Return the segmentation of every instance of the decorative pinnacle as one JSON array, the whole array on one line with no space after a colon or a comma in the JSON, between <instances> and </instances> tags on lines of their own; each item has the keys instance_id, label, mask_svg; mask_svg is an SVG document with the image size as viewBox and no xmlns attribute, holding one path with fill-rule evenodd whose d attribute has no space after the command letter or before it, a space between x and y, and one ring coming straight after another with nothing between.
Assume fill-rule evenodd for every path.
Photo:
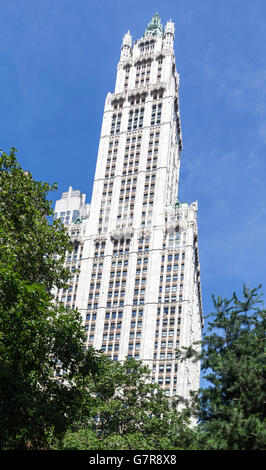
<instances>
[{"instance_id":1,"label":"decorative pinnacle","mask_svg":"<svg viewBox=\"0 0 266 470\"><path fill-rule=\"evenodd\" d=\"M158 13L157 11L152 18L151 22L148 25L145 31L144 36L148 35L146 34L157 35L163 35L164 31L162 23Z\"/></svg>"},{"instance_id":2,"label":"decorative pinnacle","mask_svg":"<svg viewBox=\"0 0 266 470\"><path fill-rule=\"evenodd\" d=\"M166 23L165 29L165 33L170 33L174 36L175 27L174 24L171 19Z\"/></svg>"},{"instance_id":3,"label":"decorative pinnacle","mask_svg":"<svg viewBox=\"0 0 266 470\"><path fill-rule=\"evenodd\" d=\"M132 46L132 39L129 29L128 32L124 35L123 40L122 46L123 44L123 46L126 45L130 47Z\"/></svg>"}]
</instances>

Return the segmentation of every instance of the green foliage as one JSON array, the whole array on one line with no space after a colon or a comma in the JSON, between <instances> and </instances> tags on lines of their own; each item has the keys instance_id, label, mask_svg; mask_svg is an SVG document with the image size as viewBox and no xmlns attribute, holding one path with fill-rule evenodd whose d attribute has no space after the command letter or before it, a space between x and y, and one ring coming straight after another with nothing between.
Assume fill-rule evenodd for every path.
<instances>
[{"instance_id":1,"label":"green foliage","mask_svg":"<svg viewBox=\"0 0 266 470\"><path fill-rule=\"evenodd\" d=\"M69 240L61 223L57 221L49 223L47 218L52 215L51 204L46 198L48 192L56 187L46 183L36 182L29 173L24 172L16 160L15 150L11 149L10 155L0 153L0 390L0 440L2 449L36 448L47 447L52 434L60 438L72 419L78 406L79 393L74 377L86 361L83 350L83 330L78 312L66 311L60 306L56 305L51 294L51 289L55 286L62 287L69 277L69 273L63 266L65 253L69 246ZM53 381L54 367L58 360L66 372L64 376ZM55 252L58 256L55 260Z\"/></svg>"},{"instance_id":2,"label":"green foliage","mask_svg":"<svg viewBox=\"0 0 266 470\"><path fill-rule=\"evenodd\" d=\"M25 172L20 166L15 155L16 151L13 147L9 155L0 152L0 262L12 271L17 272L21 277L29 282L36 283L41 282L49 293L54 286L60 287L69 277L69 272L63 265L66 250L69 246L69 239L60 221L55 221L48 223L47 217L52 216L51 202L47 200L48 193L56 189L56 185L35 181L29 172ZM55 252L58 256L54 256Z\"/></svg>"},{"instance_id":3,"label":"green foliage","mask_svg":"<svg viewBox=\"0 0 266 470\"><path fill-rule=\"evenodd\" d=\"M196 407L198 412L199 421L198 446L205 449L262 449L265 445L265 351L265 311L261 307L261 296L259 292L260 286L256 289L249 289L244 286L243 293L243 300L240 300L234 292L232 299L213 298L215 312L209 316L212 320L208 325L207 334L203 337L201 358L202 364L202 371L206 373L205 378L209 381L209 385L200 391Z\"/></svg>"},{"instance_id":4,"label":"green foliage","mask_svg":"<svg viewBox=\"0 0 266 470\"><path fill-rule=\"evenodd\" d=\"M104 355L96 377L91 378L87 377L85 382L86 394L79 421L66 434L64 439L63 448L70 449L99 449L103 450L120 449L170 449L188 447L190 442L191 432L186 419L177 410L177 402L171 402L157 384L151 384L150 369L134 359L127 359L125 363L111 362Z\"/></svg>"}]
</instances>

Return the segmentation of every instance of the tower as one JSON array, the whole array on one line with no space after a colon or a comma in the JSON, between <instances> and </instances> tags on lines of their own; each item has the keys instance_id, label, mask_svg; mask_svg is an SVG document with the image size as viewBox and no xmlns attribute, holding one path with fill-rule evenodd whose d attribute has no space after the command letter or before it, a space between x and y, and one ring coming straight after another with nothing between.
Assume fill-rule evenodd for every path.
<instances>
[{"instance_id":1,"label":"tower","mask_svg":"<svg viewBox=\"0 0 266 470\"><path fill-rule=\"evenodd\" d=\"M199 387L199 366L191 361L179 362L178 348L191 346L193 342L200 339L203 324L199 257L198 253L197 202L191 204L179 202L178 197L180 159L182 148L182 139L179 104L179 76L176 69L174 50L174 24L170 19L164 29L157 12L147 27L143 36L133 44L129 30L123 39L118 66L114 93L108 93L105 102L92 197L90 206L85 204L85 198L70 188L56 204L55 211L57 216L68 211L67 204L80 211L79 216L64 221L73 241L73 253L66 253L66 261L72 273L72 280L67 291L56 291L56 298L68 307L76 307L81 313L87 335L86 345L105 352L113 360L123 360L128 356L141 360L151 368L153 380L161 385L169 396L177 394L188 398L189 391Z\"/></svg>"}]
</instances>

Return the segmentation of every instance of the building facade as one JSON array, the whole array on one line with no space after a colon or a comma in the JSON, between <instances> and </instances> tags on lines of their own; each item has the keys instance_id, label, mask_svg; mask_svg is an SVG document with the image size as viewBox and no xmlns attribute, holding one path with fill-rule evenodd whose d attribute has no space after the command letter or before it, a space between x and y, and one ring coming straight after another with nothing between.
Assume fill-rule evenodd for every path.
<instances>
[{"instance_id":1,"label":"building facade","mask_svg":"<svg viewBox=\"0 0 266 470\"><path fill-rule=\"evenodd\" d=\"M90 206L85 201L85 196L71 188L56 202L55 213L67 227L73 242L73 252L66 255L66 262L72 273L72 279L68 290L55 292L56 298L68 307L77 307L82 316L87 336L86 345L105 352L110 359L122 361L128 356L141 360L151 368L153 381L160 384L169 396L178 395L188 397L189 391L199 387L199 365L190 361L180 362L178 349L190 346L195 341L200 340L203 323L198 246L197 211L197 201L190 204L178 202L179 171L182 142L179 102L179 76L176 69L174 50L174 22L168 21L164 29L159 16L155 13L142 38L133 43L129 31L123 38L114 92L107 94L104 110L92 196Z\"/></svg>"}]
</instances>

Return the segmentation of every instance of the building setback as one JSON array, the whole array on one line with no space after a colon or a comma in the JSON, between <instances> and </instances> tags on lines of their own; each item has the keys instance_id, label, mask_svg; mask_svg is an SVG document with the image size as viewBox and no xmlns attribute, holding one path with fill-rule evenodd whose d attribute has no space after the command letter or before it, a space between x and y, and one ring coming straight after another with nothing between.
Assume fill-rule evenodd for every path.
<instances>
[{"instance_id":1,"label":"building setback","mask_svg":"<svg viewBox=\"0 0 266 470\"><path fill-rule=\"evenodd\" d=\"M149 24L142 38L133 43L129 32L124 36L118 66L114 93L108 92L105 103L91 203L86 205L85 196L71 188L56 202L55 213L66 226L73 242L73 252L66 254L66 262L72 273L72 279L68 289L55 292L56 298L68 307L77 307L82 316L87 336L86 345L105 352L111 360L123 361L127 356L141 360L151 368L153 381L159 383L169 396L180 395L187 398L190 390L198 389L200 366L191 361L179 362L177 349L190 346L195 341L200 340L203 323L198 246L197 211L197 201L190 204L178 201L179 172L182 143L179 102L179 76L176 69L174 51L174 24L170 19L164 29L157 12Z\"/></svg>"}]
</instances>

